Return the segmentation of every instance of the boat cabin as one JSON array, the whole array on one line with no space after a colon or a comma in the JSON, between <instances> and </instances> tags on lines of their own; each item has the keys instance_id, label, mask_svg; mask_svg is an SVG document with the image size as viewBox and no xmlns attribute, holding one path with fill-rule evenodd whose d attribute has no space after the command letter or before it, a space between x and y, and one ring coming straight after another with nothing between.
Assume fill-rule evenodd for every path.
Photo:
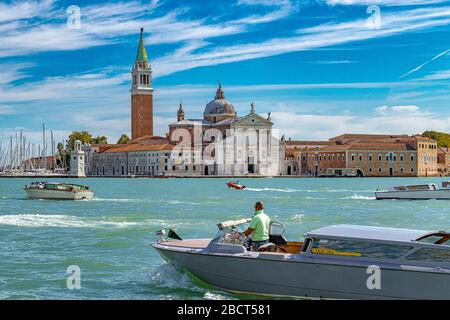
<instances>
[{"instance_id":1,"label":"boat cabin","mask_svg":"<svg viewBox=\"0 0 450 320\"><path fill-rule=\"evenodd\" d=\"M442 263L450 265L450 233L443 231L429 231L391 228L347 225L335 225L312 231L306 234L305 241L303 246L301 252L305 254L326 256L376 259L389 260L403 260L414 261L415 263L426 262Z\"/></svg>"},{"instance_id":2,"label":"boat cabin","mask_svg":"<svg viewBox=\"0 0 450 320\"><path fill-rule=\"evenodd\" d=\"M393 261L391 260L403 260L416 263L434 263L450 265L450 233L443 231L430 231L379 227L348 225L337 225L321 228L307 233L303 242L288 241L284 236L285 227L277 222L272 222L270 232L270 246L259 251L286 254L305 254L313 257L342 258L356 259L360 258ZM218 224L219 232L210 243L236 247L248 247L245 237L241 233L250 219L245 219L236 221L230 221Z\"/></svg>"},{"instance_id":3,"label":"boat cabin","mask_svg":"<svg viewBox=\"0 0 450 320\"><path fill-rule=\"evenodd\" d=\"M388 191L431 191L438 190L438 186L436 184L432 183L433 184L415 185L409 185L397 186L393 187Z\"/></svg>"}]
</instances>

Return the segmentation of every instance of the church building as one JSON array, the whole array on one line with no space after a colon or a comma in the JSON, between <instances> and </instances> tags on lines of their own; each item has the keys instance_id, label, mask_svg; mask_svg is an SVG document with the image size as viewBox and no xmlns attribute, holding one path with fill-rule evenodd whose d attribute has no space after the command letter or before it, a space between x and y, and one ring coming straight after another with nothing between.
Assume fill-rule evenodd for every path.
<instances>
[{"instance_id":1,"label":"church building","mask_svg":"<svg viewBox=\"0 0 450 320\"><path fill-rule=\"evenodd\" d=\"M235 108L225 97L224 90L219 82L214 98L206 105L201 119L186 119L183 105L180 103L176 117L177 121L169 125L169 132L163 137L153 136L153 97L152 72L143 38L143 29L141 29L136 59L132 68L131 105L131 129L132 139L130 143L125 145L102 145L98 148L91 147L95 152L89 153L89 174L99 176L126 176L130 175L163 176L242 175L281 175L284 171L284 145L274 132L270 112L265 118L257 114L253 102L247 115L238 118Z\"/></svg>"}]
</instances>

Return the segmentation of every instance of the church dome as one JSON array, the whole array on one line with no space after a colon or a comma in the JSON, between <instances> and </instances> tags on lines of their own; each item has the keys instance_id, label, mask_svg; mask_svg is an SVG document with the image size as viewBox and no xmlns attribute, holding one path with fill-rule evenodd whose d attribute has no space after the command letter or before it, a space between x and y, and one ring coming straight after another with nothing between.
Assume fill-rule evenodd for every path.
<instances>
[{"instance_id":1,"label":"church dome","mask_svg":"<svg viewBox=\"0 0 450 320\"><path fill-rule=\"evenodd\" d=\"M223 120L227 118L235 117L236 113L234 107L230 102L226 100L224 96L224 92L219 83L219 88L217 89L215 99L208 103L204 111L204 118L212 122L217 122Z\"/></svg>"}]
</instances>

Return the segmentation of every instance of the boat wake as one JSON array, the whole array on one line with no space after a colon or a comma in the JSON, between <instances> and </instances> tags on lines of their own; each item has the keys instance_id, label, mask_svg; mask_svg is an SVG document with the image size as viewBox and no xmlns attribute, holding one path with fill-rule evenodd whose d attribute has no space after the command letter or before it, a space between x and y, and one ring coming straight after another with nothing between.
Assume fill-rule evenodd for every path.
<instances>
[{"instance_id":1,"label":"boat wake","mask_svg":"<svg viewBox=\"0 0 450 320\"><path fill-rule=\"evenodd\" d=\"M133 199L121 198L95 198L91 201L106 202L131 203L166 203L172 205L203 205L206 203L204 202L195 202L189 201L173 200L151 199L141 199L137 198ZM208 204L212 204L215 202L205 202Z\"/></svg>"},{"instance_id":2,"label":"boat wake","mask_svg":"<svg viewBox=\"0 0 450 320\"><path fill-rule=\"evenodd\" d=\"M376 197L362 196L363 195L354 194L353 196L347 197L343 199L359 200L376 200Z\"/></svg>"},{"instance_id":3,"label":"boat wake","mask_svg":"<svg viewBox=\"0 0 450 320\"><path fill-rule=\"evenodd\" d=\"M203 291L200 287L196 286L192 280L187 274L183 272L177 267L171 264L165 263L154 270L150 275L151 282L158 287L162 287L172 289L185 289L195 291Z\"/></svg>"},{"instance_id":4,"label":"boat wake","mask_svg":"<svg viewBox=\"0 0 450 320\"><path fill-rule=\"evenodd\" d=\"M69 227L80 228L122 228L139 225L135 222L125 222L103 221L88 220L73 216L63 215L52 215L30 214L20 214L16 215L0 215L0 225L7 225L23 227L60 227L65 228Z\"/></svg>"},{"instance_id":5,"label":"boat wake","mask_svg":"<svg viewBox=\"0 0 450 320\"><path fill-rule=\"evenodd\" d=\"M141 199L136 199L118 198L93 198L92 201L110 202L150 202L149 200Z\"/></svg>"},{"instance_id":6,"label":"boat wake","mask_svg":"<svg viewBox=\"0 0 450 320\"><path fill-rule=\"evenodd\" d=\"M304 190L285 188L286 189L273 188L246 188L247 191L261 192L265 191L282 192L288 193L297 192L307 192L309 191Z\"/></svg>"}]
</instances>

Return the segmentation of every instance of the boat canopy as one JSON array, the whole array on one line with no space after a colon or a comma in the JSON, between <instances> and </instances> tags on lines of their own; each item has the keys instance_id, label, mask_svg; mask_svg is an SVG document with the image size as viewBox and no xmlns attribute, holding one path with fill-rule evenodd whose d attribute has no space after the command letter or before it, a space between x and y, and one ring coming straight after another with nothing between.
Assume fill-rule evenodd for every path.
<instances>
[{"instance_id":1,"label":"boat canopy","mask_svg":"<svg viewBox=\"0 0 450 320\"><path fill-rule=\"evenodd\" d=\"M334 225L314 230L306 234L306 237L319 238L338 238L370 240L390 241L401 242L409 242L416 241L431 234L439 233L439 231L430 231L407 229L402 229L381 227L346 225Z\"/></svg>"}]
</instances>

